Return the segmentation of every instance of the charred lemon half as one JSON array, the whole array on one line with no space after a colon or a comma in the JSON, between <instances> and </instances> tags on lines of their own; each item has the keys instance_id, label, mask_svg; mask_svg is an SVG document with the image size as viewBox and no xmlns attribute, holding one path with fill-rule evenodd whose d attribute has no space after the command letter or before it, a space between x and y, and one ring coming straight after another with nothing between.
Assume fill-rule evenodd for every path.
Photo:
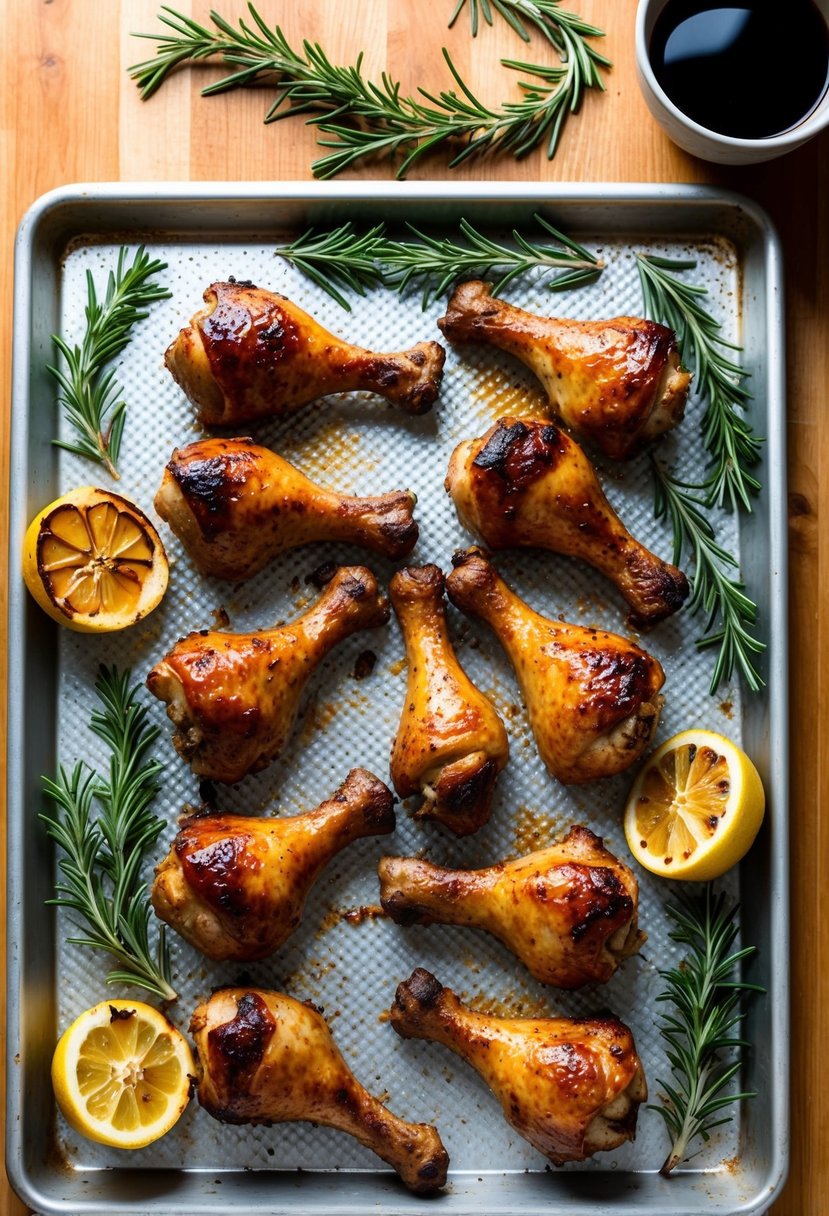
<instances>
[{"instance_id":1,"label":"charred lemon half","mask_svg":"<svg viewBox=\"0 0 829 1216\"><path fill-rule=\"evenodd\" d=\"M135 503L119 494L89 486L73 490L48 505L31 521L24 540L23 575L27 587L41 608L57 623L81 632L113 632L137 623L158 605L168 585L168 563L164 547L152 523Z\"/></svg>"}]
</instances>

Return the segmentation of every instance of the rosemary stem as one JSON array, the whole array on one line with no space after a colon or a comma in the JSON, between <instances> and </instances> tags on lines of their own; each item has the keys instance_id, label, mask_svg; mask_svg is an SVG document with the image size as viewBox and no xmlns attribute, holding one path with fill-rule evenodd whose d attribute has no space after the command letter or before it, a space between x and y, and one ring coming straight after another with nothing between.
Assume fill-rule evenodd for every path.
<instances>
[{"instance_id":1,"label":"rosemary stem","mask_svg":"<svg viewBox=\"0 0 829 1216\"><path fill-rule=\"evenodd\" d=\"M96 437L96 442L101 462L113 480L120 481L120 473L110 459L107 436L98 431Z\"/></svg>"}]
</instances>

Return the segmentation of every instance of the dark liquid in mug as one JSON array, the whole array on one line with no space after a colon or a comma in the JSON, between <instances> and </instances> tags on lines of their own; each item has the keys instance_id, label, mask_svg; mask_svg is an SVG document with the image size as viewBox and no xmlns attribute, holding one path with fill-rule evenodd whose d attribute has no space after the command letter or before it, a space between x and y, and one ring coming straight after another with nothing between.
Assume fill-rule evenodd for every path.
<instances>
[{"instance_id":1,"label":"dark liquid in mug","mask_svg":"<svg viewBox=\"0 0 829 1216\"><path fill-rule=\"evenodd\" d=\"M808 117L822 99L829 83L829 28L813 0L744 0L725 5L714 0L669 0L656 22L650 45L650 60L657 79L672 102L692 120L714 132L733 137L750 139L767 138L791 129Z\"/></svg>"}]
</instances>

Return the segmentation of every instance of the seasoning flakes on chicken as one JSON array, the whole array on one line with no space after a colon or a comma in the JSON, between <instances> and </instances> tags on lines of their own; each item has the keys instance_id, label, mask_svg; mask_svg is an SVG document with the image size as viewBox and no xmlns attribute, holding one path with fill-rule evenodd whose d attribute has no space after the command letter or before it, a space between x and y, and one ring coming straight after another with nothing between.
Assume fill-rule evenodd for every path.
<instances>
[{"instance_id":1,"label":"seasoning flakes on chicken","mask_svg":"<svg viewBox=\"0 0 829 1216\"><path fill-rule=\"evenodd\" d=\"M521 687L530 725L542 760L552 775L566 784L583 783L625 771L645 753L656 728L664 699L659 693L665 676L659 661L620 635L547 618L536 612L508 587L482 552L474 548L454 555L455 568L446 580L449 599L463 611L484 620L493 629L512 664Z\"/></svg>"},{"instance_id":2,"label":"seasoning flakes on chicken","mask_svg":"<svg viewBox=\"0 0 829 1216\"><path fill-rule=\"evenodd\" d=\"M574 825L559 844L477 870L449 869L415 857L384 857L379 864L382 909L401 925L453 924L486 930L503 942L541 983L574 990L586 984L607 982L624 960L638 951L646 937L638 928L638 884L631 870L604 847L602 840L584 826Z\"/></svg>"},{"instance_id":3,"label":"seasoning flakes on chicken","mask_svg":"<svg viewBox=\"0 0 829 1216\"><path fill-rule=\"evenodd\" d=\"M611 1150L634 1138L639 1105L648 1098L646 1081L630 1030L614 1017L589 1019L504 1017L471 1010L424 968L416 968L409 980L399 986L390 1013L391 1026L404 1038L419 1038L442 1044L473 1066L501 1104L505 1119L516 1131L556 1165L583 1160L597 1152Z\"/></svg>"}]
</instances>

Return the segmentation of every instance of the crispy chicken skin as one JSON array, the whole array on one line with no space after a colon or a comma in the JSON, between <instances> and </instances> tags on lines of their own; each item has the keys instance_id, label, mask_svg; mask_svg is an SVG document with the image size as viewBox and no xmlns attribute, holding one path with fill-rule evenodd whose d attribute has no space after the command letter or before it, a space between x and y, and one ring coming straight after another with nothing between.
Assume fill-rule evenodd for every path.
<instances>
[{"instance_id":1,"label":"crispy chicken skin","mask_svg":"<svg viewBox=\"0 0 829 1216\"><path fill-rule=\"evenodd\" d=\"M333 540L351 542L396 561L408 555L416 543L419 531L412 514L417 497L410 491L396 491L379 497L361 498L343 495L319 486L276 453L245 438L213 438L197 441L173 452L154 502L158 514L168 523L202 573L239 582L252 576L279 554L306 543Z\"/></svg>"},{"instance_id":2,"label":"crispy chicken skin","mask_svg":"<svg viewBox=\"0 0 829 1216\"><path fill-rule=\"evenodd\" d=\"M561 842L517 859L472 871L445 868L417 858L384 857L379 864L382 908L392 919L403 925L440 923L485 929L501 940L540 982L569 990L609 980L623 960L638 951L645 938L637 926L638 884L630 869L604 848L602 840L585 827L576 824Z\"/></svg>"},{"instance_id":3,"label":"crispy chicken skin","mask_svg":"<svg viewBox=\"0 0 829 1216\"><path fill-rule=\"evenodd\" d=\"M445 482L463 526L481 538L490 548L538 547L586 561L613 582L630 607L629 623L638 628L650 627L680 609L690 591L686 577L677 568L653 554L631 536L606 499L593 468L582 449L557 425L542 420L503 417L482 437L462 442L453 452Z\"/></svg>"},{"instance_id":4,"label":"crispy chicken skin","mask_svg":"<svg viewBox=\"0 0 829 1216\"><path fill-rule=\"evenodd\" d=\"M231 281L211 284L203 294L207 307L196 313L166 351L165 361L169 371L196 408L198 421L204 426L231 426L267 417L282 417L323 396L353 390L370 390L410 414L427 413L437 398L446 353L437 342L422 342L405 352L380 354L357 347L331 334L288 298L257 287L251 281Z\"/></svg>"},{"instance_id":5,"label":"crispy chicken skin","mask_svg":"<svg viewBox=\"0 0 829 1216\"><path fill-rule=\"evenodd\" d=\"M464 612L482 618L495 631L515 670L541 759L552 774L565 784L581 783L623 772L639 759L649 745L659 719L663 700L659 693L665 675L657 659L619 635L546 618L535 612L507 586L480 550L472 549L454 555L455 568L446 580L449 599Z\"/></svg>"},{"instance_id":6,"label":"crispy chicken skin","mask_svg":"<svg viewBox=\"0 0 829 1216\"><path fill-rule=\"evenodd\" d=\"M215 960L255 961L274 953L299 926L308 892L327 863L351 842L364 837L391 833L395 826L392 794L380 780L364 769L353 769L334 795L314 810L286 818L212 814L193 815L183 823L166 858L157 867L151 901L157 915L206 956Z\"/></svg>"},{"instance_id":7,"label":"crispy chicken skin","mask_svg":"<svg viewBox=\"0 0 829 1216\"><path fill-rule=\"evenodd\" d=\"M151 671L146 682L153 695L168 703L167 714L177 728L173 743L197 776L229 784L266 767L280 753L292 731L302 694L315 667L336 644L356 631L383 625L389 618L388 602L379 592L376 577L365 567L339 567L316 603L291 624L251 633L237 633L215 630L196 631L181 639Z\"/></svg>"},{"instance_id":8,"label":"crispy chicken skin","mask_svg":"<svg viewBox=\"0 0 829 1216\"><path fill-rule=\"evenodd\" d=\"M400 569L390 581L390 597L404 636L408 663L408 679L403 711L391 755L391 777L400 797L422 794L424 801L416 817L438 820L460 836L474 832L489 819L494 783L509 756L509 744L503 724L490 700L474 686L459 664L448 634L444 603L444 576L436 565Z\"/></svg>"},{"instance_id":9,"label":"crispy chicken skin","mask_svg":"<svg viewBox=\"0 0 829 1216\"><path fill-rule=\"evenodd\" d=\"M363 1088L345 1063L320 1012L311 1003L302 1003L282 993L251 988L220 989L194 1011L189 1028L195 1042L198 1073L196 1092L203 1109L221 1122L236 1124L276 1123L306 1121L334 1128L352 1136L392 1167L412 1192L426 1195L445 1185L449 1159L436 1129L428 1124L412 1124L396 1116Z\"/></svg>"},{"instance_id":10,"label":"crispy chicken skin","mask_svg":"<svg viewBox=\"0 0 829 1216\"><path fill-rule=\"evenodd\" d=\"M446 316L438 322L443 334L454 343L490 344L517 357L539 378L549 398L551 411L580 437L614 459L626 459L681 421L692 376L680 366L675 333L663 325L644 319L623 316L601 321L581 321L536 316L492 296L490 286L478 280L459 284L449 303Z\"/></svg>"},{"instance_id":11,"label":"crispy chicken skin","mask_svg":"<svg viewBox=\"0 0 829 1216\"><path fill-rule=\"evenodd\" d=\"M634 1138L638 1108L647 1097L647 1085L630 1030L614 1018L576 1020L501 1017L471 1010L429 972L418 967L408 981L399 985L390 1013L391 1026L404 1038L419 1038L443 1044L473 1066L501 1104L505 1119L515 1130L556 1165L583 1160L598 1151L606 1151Z\"/></svg>"}]
</instances>

